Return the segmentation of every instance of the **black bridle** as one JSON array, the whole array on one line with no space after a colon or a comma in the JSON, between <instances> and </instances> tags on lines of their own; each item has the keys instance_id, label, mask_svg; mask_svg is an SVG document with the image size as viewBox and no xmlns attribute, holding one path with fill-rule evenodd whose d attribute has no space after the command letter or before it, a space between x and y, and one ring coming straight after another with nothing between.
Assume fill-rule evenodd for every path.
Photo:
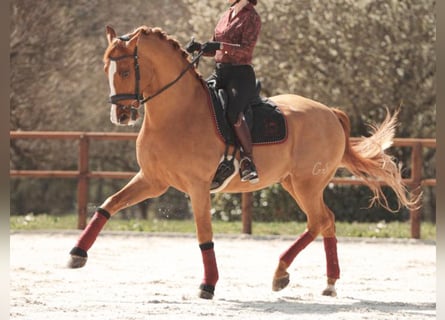
<instances>
[{"instance_id":1,"label":"black bridle","mask_svg":"<svg viewBox=\"0 0 445 320\"><path fill-rule=\"evenodd\" d=\"M110 96L110 102L113 104L119 105L118 101L127 100L136 100L139 102L144 100L143 96L140 92L140 87L139 89L140 81L140 71L137 52L138 47L136 46L132 55L125 55L117 57L108 57L112 61L118 61L129 58L133 58L134 62L135 78L135 93L129 93L117 94Z\"/></svg>"},{"instance_id":2,"label":"black bridle","mask_svg":"<svg viewBox=\"0 0 445 320\"><path fill-rule=\"evenodd\" d=\"M200 57L202 56L203 52L199 52L186 67L181 72L175 79L161 88L156 92L148 97L144 98L142 92L140 92L140 68L138 58L138 48L137 43L134 50L133 55L124 55L117 57L108 57L112 61L118 61L129 58L133 58L134 62L135 80L135 93L127 93L117 94L110 96L110 102L122 108L129 108L130 110L132 119L135 120L136 113L139 106L144 105L148 101L159 95L166 90L172 86L181 79L188 70L194 65L198 63ZM118 103L123 100L133 100L137 101L137 108L132 103L129 107ZM120 40L127 40L125 37Z\"/></svg>"}]
</instances>

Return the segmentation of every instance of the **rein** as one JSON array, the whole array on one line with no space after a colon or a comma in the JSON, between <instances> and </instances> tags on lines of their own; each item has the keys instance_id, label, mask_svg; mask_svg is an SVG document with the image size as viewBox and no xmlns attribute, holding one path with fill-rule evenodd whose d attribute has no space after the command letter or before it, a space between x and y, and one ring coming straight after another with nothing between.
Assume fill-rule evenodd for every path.
<instances>
[{"instance_id":1,"label":"rein","mask_svg":"<svg viewBox=\"0 0 445 320\"><path fill-rule=\"evenodd\" d=\"M201 56L202 56L203 52L199 52L192 60L183 71L179 74L177 78L172 81L160 89L155 93L154 94L149 96L141 101L139 101L143 104L148 101L155 97L163 92L168 89L181 79L190 68L194 65L198 63Z\"/></svg>"},{"instance_id":2,"label":"rein","mask_svg":"<svg viewBox=\"0 0 445 320\"><path fill-rule=\"evenodd\" d=\"M138 107L135 107L132 105L129 107L132 112L136 111L139 106L144 104L148 101L159 95L171 87L178 82L193 65L198 64L199 60L203 53L202 51L198 53L186 67L181 72L175 79L167 84L161 88L156 92L148 97L144 98L142 93L140 93L140 70L138 58L138 47L136 44L133 55L125 55L117 57L110 57L109 59L113 61L118 61L123 59L132 58L134 59L135 83L135 93L131 93L117 94L110 96L110 102L117 105L122 107L126 107L119 104L118 102L122 100L126 100L133 99L138 102Z\"/></svg>"}]
</instances>

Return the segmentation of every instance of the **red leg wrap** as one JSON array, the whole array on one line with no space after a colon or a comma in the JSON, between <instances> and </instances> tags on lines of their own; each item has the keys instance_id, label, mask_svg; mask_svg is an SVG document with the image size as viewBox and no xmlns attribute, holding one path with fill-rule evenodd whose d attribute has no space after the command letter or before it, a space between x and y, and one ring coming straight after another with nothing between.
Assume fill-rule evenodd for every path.
<instances>
[{"instance_id":1,"label":"red leg wrap","mask_svg":"<svg viewBox=\"0 0 445 320\"><path fill-rule=\"evenodd\" d=\"M88 251L92 245L95 241L99 233L102 229L105 224L108 220L110 216L109 213L102 209L99 209L94 215L87 226L82 233L75 246L87 251Z\"/></svg>"},{"instance_id":2,"label":"red leg wrap","mask_svg":"<svg viewBox=\"0 0 445 320\"><path fill-rule=\"evenodd\" d=\"M281 261L285 262L287 266L289 266L295 258L299 252L303 250L306 246L314 240L314 237L307 231L306 231L297 239L291 247L281 254L280 259Z\"/></svg>"},{"instance_id":3,"label":"red leg wrap","mask_svg":"<svg viewBox=\"0 0 445 320\"><path fill-rule=\"evenodd\" d=\"M324 238L324 245L326 256L327 272L327 276L328 278L339 279L340 277L340 272L338 260L337 249L337 241L336 237L332 237L328 238Z\"/></svg>"},{"instance_id":4,"label":"red leg wrap","mask_svg":"<svg viewBox=\"0 0 445 320\"><path fill-rule=\"evenodd\" d=\"M202 283L206 285L215 286L219 278L217 265L213 245L213 241L208 243L202 244L200 245L202 256L204 267L204 277Z\"/></svg>"}]
</instances>

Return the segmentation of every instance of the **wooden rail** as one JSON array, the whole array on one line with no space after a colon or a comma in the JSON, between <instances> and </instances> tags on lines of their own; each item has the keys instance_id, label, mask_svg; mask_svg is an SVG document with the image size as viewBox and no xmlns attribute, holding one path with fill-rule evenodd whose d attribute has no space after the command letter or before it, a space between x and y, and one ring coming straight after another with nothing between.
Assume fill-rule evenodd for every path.
<instances>
[{"instance_id":1,"label":"wooden rail","mask_svg":"<svg viewBox=\"0 0 445 320\"><path fill-rule=\"evenodd\" d=\"M31 131L27 132L21 131L13 131L9 133L11 139L43 139L74 140L78 141L78 171L46 170L10 170L10 177L59 178L76 178L78 181L77 193L78 215L78 228L81 229L85 228L87 219L87 210L89 179L94 178L129 179L134 176L135 172L91 171L89 167L89 142L92 140L108 140L121 141L136 140L137 133L84 132L67 132ZM436 186L436 178L422 178L422 171L423 164L422 157L422 148L436 148L436 139L427 139L399 138L394 140L394 146L399 147L411 147L411 174L410 178L404 180L414 197L419 194L423 186ZM243 233L251 233L252 218L251 207L252 196L248 193L243 195ZM420 238L420 226L421 208L410 211L411 229L411 237L416 239ZM348 178L334 177L332 184L364 185L362 181L353 177ZM351 138L351 140L356 140L359 138Z\"/></svg>"}]
</instances>

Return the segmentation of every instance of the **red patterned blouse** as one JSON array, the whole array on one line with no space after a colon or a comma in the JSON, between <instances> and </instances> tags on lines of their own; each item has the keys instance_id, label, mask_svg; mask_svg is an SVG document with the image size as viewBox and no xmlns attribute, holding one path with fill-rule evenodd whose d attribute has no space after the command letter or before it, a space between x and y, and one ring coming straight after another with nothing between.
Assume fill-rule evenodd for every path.
<instances>
[{"instance_id":1,"label":"red patterned blouse","mask_svg":"<svg viewBox=\"0 0 445 320\"><path fill-rule=\"evenodd\" d=\"M253 53L259 34L261 27L261 19L251 3L248 3L236 16L232 17L233 7L230 7L222 16L216 26L212 41L218 41L223 43L222 49L208 55L215 55L215 62L220 63L247 64L251 64ZM232 46L228 44L234 44L240 46Z\"/></svg>"}]
</instances>

